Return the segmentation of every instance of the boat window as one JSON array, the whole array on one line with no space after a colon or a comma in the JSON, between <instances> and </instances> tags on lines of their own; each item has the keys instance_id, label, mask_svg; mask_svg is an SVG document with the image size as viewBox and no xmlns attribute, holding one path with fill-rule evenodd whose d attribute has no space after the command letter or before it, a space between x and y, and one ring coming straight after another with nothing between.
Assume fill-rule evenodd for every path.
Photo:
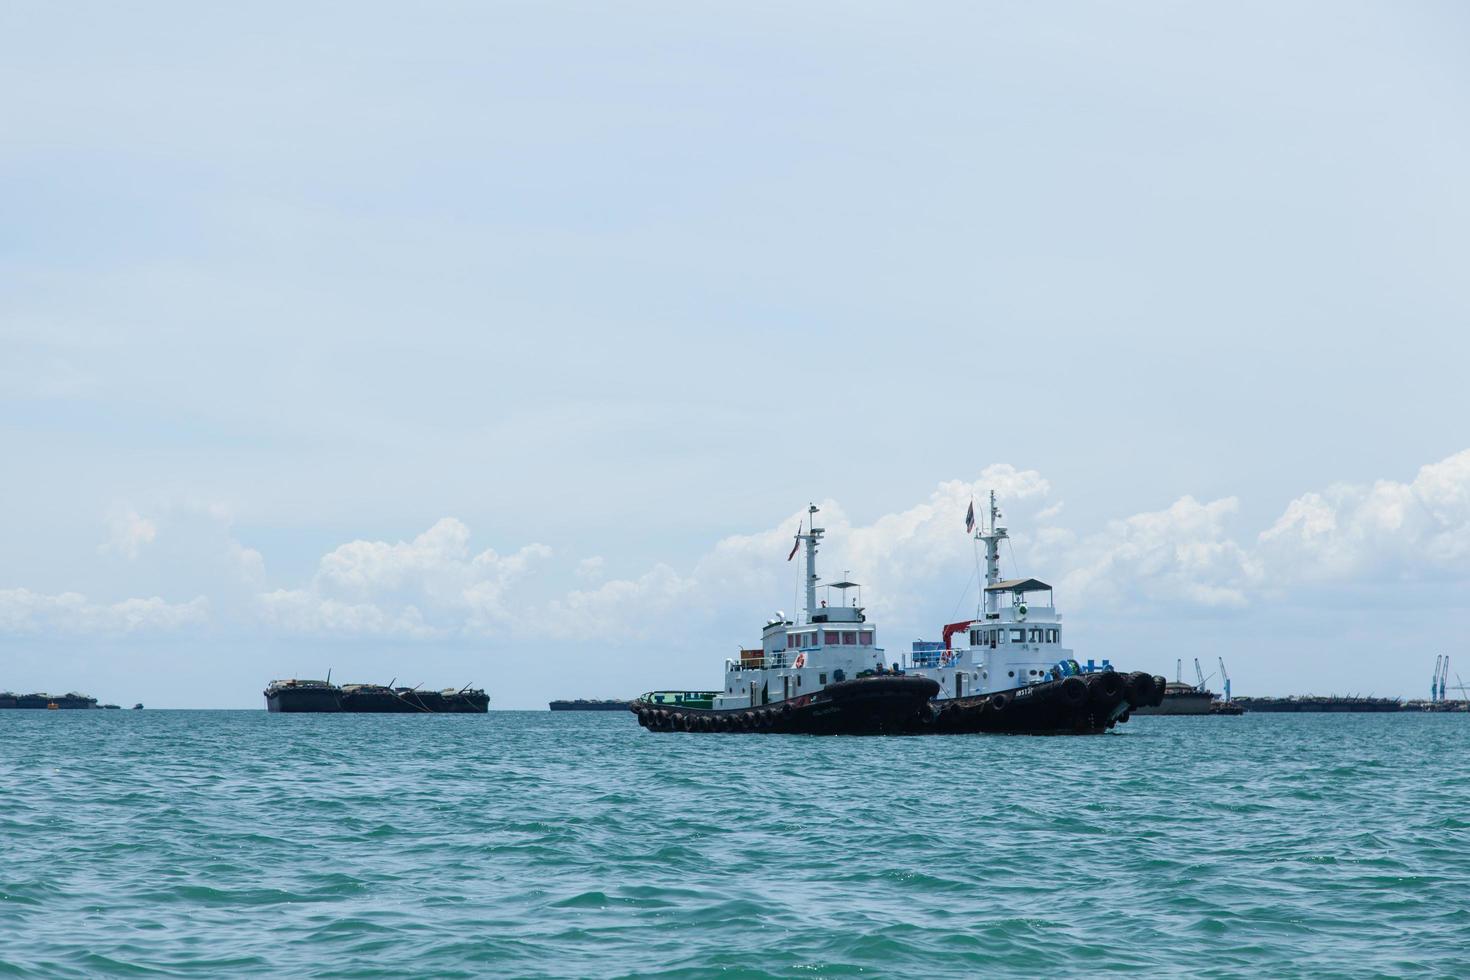
<instances>
[{"instance_id":1,"label":"boat window","mask_svg":"<svg viewBox=\"0 0 1470 980\"><path fill-rule=\"evenodd\" d=\"M1011 642L1025 642L1025 629L1012 629L1010 639Z\"/></svg>"},{"instance_id":2,"label":"boat window","mask_svg":"<svg viewBox=\"0 0 1470 980\"><path fill-rule=\"evenodd\" d=\"M1058 629L1047 629L1047 642L1054 643L1058 642Z\"/></svg>"},{"instance_id":3,"label":"boat window","mask_svg":"<svg viewBox=\"0 0 1470 980\"><path fill-rule=\"evenodd\" d=\"M844 631L842 634L842 643L845 645L856 645L857 641L857 635L856 631Z\"/></svg>"},{"instance_id":4,"label":"boat window","mask_svg":"<svg viewBox=\"0 0 1470 980\"><path fill-rule=\"evenodd\" d=\"M866 646L872 645L873 641L873 632L869 630L860 632L860 644Z\"/></svg>"},{"instance_id":5,"label":"boat window","mask_svg":"<svg viewBox=\"0 0 1470 980\"><path fill-rule=\"evenodd\" d=\"M838 632L829 631L825 631L823 639L824 644L837 645L840 641Z\"/></svg>"},{"instance_id":6,"label":"boat window","mask_svg":"<svg viewBox=\"0 0 1470 980\"><path fill-rule=\"evenodd\" d=\"M979 630L970 630L970 644L973 646L978 645L980 642L979 638L980 632Z\"/></svg>"},{"instance_id":7,"label":"boat window","mask_svg":"<svg viewBox=\"0 0 1470 980\"><path fill-rule=\"evenodd\" d=\"M826 686L827 680L827 674L822 672L819 676L819 683Z\"/></svg>"},{"instance_id":8,"label":"boat window","mask_svg":"<svg viewBox=\"0 0 1470 980\"><path fill-rule=\"evenodd\" d=\"M786 634L786 647L789 648L796 646L796 637L792 634Z\"/></svg>"}]
</instances>

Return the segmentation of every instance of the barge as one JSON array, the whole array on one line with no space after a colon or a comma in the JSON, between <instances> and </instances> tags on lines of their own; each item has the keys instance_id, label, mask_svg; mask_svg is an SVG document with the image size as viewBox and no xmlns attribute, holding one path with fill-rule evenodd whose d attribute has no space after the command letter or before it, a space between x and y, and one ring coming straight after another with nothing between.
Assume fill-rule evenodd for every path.
<instances>
[{"instance_id":1,"label":"barge","mask_svg":"<svg viewBox=\"0 0 1470 980\"><path fill-rule=\"evenodd\" d=\"M488 712L489 698L483 690L468 687L430 691L389 685L357 684L334 685L328 680L287 679L272 681L263 693L270 713L398 713L411 714L484 713Z\"/></svg>"},{"instance_id":2,"label":"barge","mask_svg":"<svg viewBox=\"0 0 1470 980\"><path fill-rule=\"evenodd\" d=\"M98 699L75 692L59 695L40 693L18 694L8 692L0 692L0 709L30 709L51 710L74 709L99 709Z\"/></svg>"},{"instance_id":3,"label":"barge","mask_svg":"<svg viewBox=\"0 0 1470 980\"><path fill-rule=\"evenodd\" d=\"M589 700L580 698L572 700L554 700L549 703L549 711L623 711L628 709L630 702L626 700L606 699Z\"/></svg>"}]
</instances>

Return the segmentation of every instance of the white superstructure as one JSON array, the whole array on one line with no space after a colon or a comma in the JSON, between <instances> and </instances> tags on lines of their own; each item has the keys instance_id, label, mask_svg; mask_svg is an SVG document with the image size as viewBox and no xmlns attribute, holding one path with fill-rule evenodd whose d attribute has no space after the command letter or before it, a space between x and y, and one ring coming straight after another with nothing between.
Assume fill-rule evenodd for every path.
<instances>
[{"instance_id":1,"label":"white superstructure","mask_svg":"<svg viewBox=\"0 0 1470 980\"><path fill-rule=\"evenodd\" d=\"M767 705L812 694L830 684L884 669L884 649L878 645L877 627L866 619L859 585L846 579L826 585L828 599L819 601L816 556L824 529L814 526L818 508L810 505L808 531L795 535L805 552L805 613L790 620L782 612L763 625L760 648L741 650L739 658L725 660L725 688L714 695L713 708L720 709Z\"/></svg>"},{"instance_id":2,"label":"white superstructure","mask_svg":"<svg viewBox=\"0 0 1470 980\"><path fill-rule=\"evenodd\" d=\"M932 678L942 686L937 700L1003 691L1034 684L1057 676L1059 663L1073 660L1072 651L1064 645L1062 618L1055 608L1052 587L1033 578L1004 580L1000 579L999 543L1008 538L1007 529L996 522L1000 516L992 490L989 501L988 528L983 520L975 529L974 538L985 545L985 583L975 619L946 625L942 643L917 642L905 668L910 674ZM1111 669L1106 660L1099 669ZM1090 661L1083 671L1094 669Z\"/></svg>"}]
</instances>

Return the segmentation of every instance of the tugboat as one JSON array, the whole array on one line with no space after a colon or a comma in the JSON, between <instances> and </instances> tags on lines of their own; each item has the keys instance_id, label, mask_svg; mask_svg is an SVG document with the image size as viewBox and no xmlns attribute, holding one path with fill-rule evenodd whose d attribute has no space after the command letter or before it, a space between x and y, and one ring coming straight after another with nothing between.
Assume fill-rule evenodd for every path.
<instances>
[{"instance_id":1,"label":"tugboat","mask_svg":"<svg viewBox=\"0 0 1470 980\"><path fill-rule=\"evenodd\" d=\"M723 691L656 691L642 695L627 706L643 727L656 732L759 732L801 734L884 734L921 732L933 716L928 702L939 692L939 684L930 678L907 675L895 664L886 668L875 624L867 620L862 606L818 604L815 558L824 529L814 526L818 508L812 505L806 534L799 530L788 561L805 545L806 571L805 615L799 622L779 612L763 626L760 647L741 650L738 659L726 659ZM836 585L844 590L856 586L845 582Z\"/></svg>"},{"instance_id":2,"label":"tugboat","mask_svg":"<svg viewBox=\"0 0 1470 980\"><path fill-rule=\"evenodd\" d=\"M986 571L983 599L975 619L944 625L942 642L915 642L907 673L933 679L940 687L931 728L939 733L1100 734L1129 719L1131 711L1161 703L1166 679L1140 671L1122 675L1108 663L1080 665L1063 644L1062 616L1055 609L1052 586L1033 578L1001 580L999 569L999 542L1008 538L1007 528L997 525L1000 516L992 490L989 503L989 526L976 522L972 504L965 526L985 545ZM969 640L965 647L955 643L957 635Z\"/></svg>"}]
</instances>

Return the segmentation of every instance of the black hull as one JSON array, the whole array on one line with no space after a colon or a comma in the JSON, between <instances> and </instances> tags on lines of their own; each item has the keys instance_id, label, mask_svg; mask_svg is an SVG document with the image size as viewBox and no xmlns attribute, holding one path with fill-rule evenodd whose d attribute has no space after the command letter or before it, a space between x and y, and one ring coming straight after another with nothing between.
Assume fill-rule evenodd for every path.
<instances>
[{"instance_id":1,"label":"black hull","mask_svg":"<svg viewBox=\"0 0 1470 980\"><path fill-rule=\"evenodd\" d=\"M930 700L940 689L935 681L917 677L872 677L833 684L819 692L767 706L716 710L634 701L629 708L649 731L813 734L1100 734L1129 719L1132 710L1161 701L1164 680L1141 672L1125 675L1110 672L1067 678L1005 692L936 702Z\"/></svg>"},{"instance_id":2,"label":"black hull","mask_svg":"<svg viewBox=\"0 0 1470 980\"><path fill-rule=\"evenodd\" d=\"M0 698L0 708L55 710L92 709L100 707L95 699L83 696L50 696L42 694L29 694Z\"/></svg>"},{"instance_id":3,"label":"black hull","mask_svg":"<svg viewBox=\"0 0 1470 980\"><path fill-rule=\"evenodd\" d=\"M960 698L936 703L926 731L935 734L1025 734L1029 735L1102 734L1128 719L1134 710L1157 705L1162 698L1163 679L1138 672L1128 675L1106 672L1064 678L1004 692Z\"/></svg>"},{"instance_id":4,"label":"black hull","mask_svg":"<svg viewBox=\"0 0 1470 980\"><path fill-rule=\"evenodd\" d=\"M377 689L362 691L310 688L277 690L266 693L267 710L274 713L366 713L437 714L458 713L481 714L488 712L489 698L481 691L467 691L462 693L422 692L395 692Z\"/></svg>"},{"instance_id":5,"label":"black hull","mask_svg":"<svg viewBox=\"0 0 1470 980\"><path fill-rule=\"evenodd\" d=\"M930 712L929 701L940 690L937 682L922 677L878 676L838 682L815 693L764 706L727 709L708 709L656 704L639 699L628 706L643 727L658 732L706 732L835 735L903 734L917 732Z\"/></svg>"},{"instance_id":6,"label":"black hull","mask_svg":"<svg viewBox=\"0 0 1470 980\"><path fill-rule=\"evenodd\" d=\"M554 711L622 711L630 709L630 702L615 700L601 700L593 701L575 700L571 701L563 700L549 701L549 710Z\"/></svg>"},{"instance_id":7,"label":"black hull","mask_svg":"<svg viewBox=\"0 0 1470 980\"><path fill-rule=\"evenodd\" d=\"M339 692L334 689L291 689L266 692L267 710L272 713L333 713L341 711Z\"/></svg>"}]
</instances>

